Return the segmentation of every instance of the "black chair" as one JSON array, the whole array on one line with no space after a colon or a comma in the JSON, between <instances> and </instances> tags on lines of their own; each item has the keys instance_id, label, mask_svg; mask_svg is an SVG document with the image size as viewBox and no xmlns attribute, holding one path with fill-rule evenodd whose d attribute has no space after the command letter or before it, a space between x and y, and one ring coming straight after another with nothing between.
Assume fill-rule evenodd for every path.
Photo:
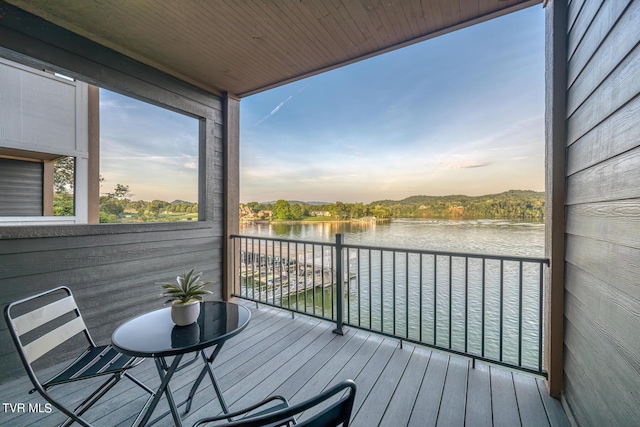
<instances>
[{"instance_id":1,"label":"black chair","mask_svg":"<svg viewBox=\"0 0 640 427\"><path fill-rule=\"evenodd\" d=\"M66 426L76 422L85 427L92 426L81 416L119 381L124 375L150 394L148 404L154 392L126 371L140 363L143 359L127 356L118 352L109 345L97 346L91 337L70 290L66 287L59 287L6 305L4 315L11 335L23 364L34 387L29 393L37 391L49 402L69 417L62 425ZM88 344L76 359L60 372L49 379L41 383L32 365L38 359L82 332ZM105 375L110 377L73 410L68 409L52 397L47 391L54 386ZM55 301L44 304L52 299Z\"/></svg>"},{"instance_id":2,"label":"black chair","mask_svg":"<svg viewBox=\"0 0 640 427\"><path fill-rule=\"evenodd\" d=\"M243 418L225 423L224 427L263 427L268 426L273 427L294 425L308 427L336 427L340 425L348 427L355 399L356 385L353 380L345 380L320 394L308 400L294 406L290 406L286 399L281 396L274 396L252 406L239 411L214 417L205 418L195 422L194 427L198 427L207 423L244 416ZM324 402L347 389L348 393L325 409L307 419L298 422L295 416ZM277 400L282 402L252 414L250 413Z\"/></svg>"}]
</instances>

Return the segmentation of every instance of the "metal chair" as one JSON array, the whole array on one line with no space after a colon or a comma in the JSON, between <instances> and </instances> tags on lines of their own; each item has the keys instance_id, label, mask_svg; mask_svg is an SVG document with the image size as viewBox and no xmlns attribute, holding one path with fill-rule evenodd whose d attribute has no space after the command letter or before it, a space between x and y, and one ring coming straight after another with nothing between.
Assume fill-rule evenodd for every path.
<instances>
[{"instance_id":1,"label":"metal chair","mask_svg":"<svg viewBox=\"0 0 640 427\"><path fill-rule=\"evenodd\" d=\"M124 375L150 394L149 402L155 392L125 371L140 363L143 359L127 356L118 352L109 345L97 346L91 337L70 290L63 286L14 302L6 306L4 314L11 335L23 364L34 387L29 393L37 391L49 402L69 417L62 425L67 426L75 422L86 427L92 426L81 416L119 381ZM77 358L61 371L49 379L41 383L32 365L35 361L82 332L88 345ZM73 410L68 409L52 397L47 391L53 386L105 375L110 377ZM47 304L42 303L51 299L56 300Z\"/></svg>"},{"instance_id":2,"label":"metal chair","mask_svg":"<svg viewBox=\"0 0 640 427\"><path fill-rule=\"evenodd\" d=\"M355 382L349 379L338 384L318 395L297 405L291 406L283 396L273 396L259 403L239 411L213 417L204 418L195 423L193 427L198 427L207 423L244 416L243 418L225 423L225 427L239 426L237 427L273 427L294 425L308 427L336 427L340 425L348 427L355 398L356 386ZM324 402L347 389L347 394L343 395L337 402L309 418L298 422L295 416ZM250 413L277 400L281 401L280 403L252 414Z\"/></svg>"}]
</instances>

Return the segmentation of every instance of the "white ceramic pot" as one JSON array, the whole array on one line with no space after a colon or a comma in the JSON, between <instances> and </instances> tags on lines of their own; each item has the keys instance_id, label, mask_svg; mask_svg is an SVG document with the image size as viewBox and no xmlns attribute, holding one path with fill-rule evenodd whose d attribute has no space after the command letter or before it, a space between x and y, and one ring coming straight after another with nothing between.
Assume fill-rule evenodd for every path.
<instances>
[{"instance_id":1,"label":"white ceramic pot","mask_svg":"<svg viewBox=\"0 0 640 427\"><path fill-rule=\"evenodd\" d=\"M177 301L173 301L171 308L171 317L174 323L178 326L184 326L189 325L195 322L198 318L200 311L200 302L196 300L186 303L180 303Z\"/></svg>"}]
</instances>

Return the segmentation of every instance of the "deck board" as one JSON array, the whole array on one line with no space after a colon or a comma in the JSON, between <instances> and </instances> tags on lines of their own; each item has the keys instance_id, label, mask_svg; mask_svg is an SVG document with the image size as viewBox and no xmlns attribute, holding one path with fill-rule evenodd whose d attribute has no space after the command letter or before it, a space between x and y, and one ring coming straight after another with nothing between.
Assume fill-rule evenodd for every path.
<instances>
[{"instance_id":1,"label":"deck board","mask_svg":"<svg viewBox=\"0 0 640 427\"><path fill-rule=\"evenodd\" d=\"M465 425L469 427L487 427L492 425L491 398L491 388L489 366L482 364L476 364L476 368L468 370L468 386L466 400Z\"/></svg>"},{"instance_id":2,"label":"deck board","mask_svg":"<svg viewBox=\"0 0 640 427\"><path fill-rule=\"evenodd\" d=\"M513 427L522 425L520 418L519 408L515 392L512 373L498 368L490 367L491 377L491 384L493 416L493 420L494 426L498 426Z\"/></svg>"},{"instance_id":3,"label":"deck board","mask_svg":"<svg viewBox=\"0 0 640 427\"><path fill-rule=\"evenodd\" d=\"M444 381L446 376L449 363L449 356L438 352L432 352L422 384L419 392L409 421L409 425L416 426L434 426L436 424L444 387Z\"/></svg>"},{"instance_id":4,"label":"deck board","mask_svg":"<svg viewBox=\"0 0 640 427\"><path fill-rule=\"evenodd\" d=\"M464 425L467 384L467 378L469 361L465 359L456 357L450 358L442 398L442 402L447 404L441 404L437 422L437 426L445 426Z\"/></svg>"},{"instance_id":5,"label":"deck board","mask_svg":"<svg viewBox=\"0 0 640 427\"><path fill-rule=\"evenodd\" d=\"M332 333L333 327L331 323L300 315L293 319L289 313L242 302L252 311L252 320L246 330L226 342L214 364L214 368L228 405L233 409L239 409L274 394L283 394L294 405L347 378L354 379L358 387L353 416L353 426L386 425L411 425L420 426L451 425L485 426L496 425L545 425L564 427L569 425L560 403L547 395L542 380L479 363L473 368L467 359L449 355L423 347L405 344L401 349L397 340L351 328L342 336ZM147 398L146 394L131 382L124 379L87 414L87 419L99 426L130 425ZM191 425L200 418L219 414L222 410L206 377L196 394L190 414L184 416L184 425ZM0 425L25 426L29 425L52 426L66 418L55 408L52 414L0 412ZM22 379L8 382L0 386L0 394L5 402L45 402L38 394L27 394L30 387L26 375ZM170 386L177 402L184 400L203 363L199 361L174 375ZM53 389L54 393L66 402L77 403L96 382L92 380ZM148 359L132 371L135 376L153 388L160 384L154 363ZM168 409L163 398L153 416L160 415ZM169 415L158 422L157 426L170 426L174 423ZM316 409L302 414L302 418L314 415Z\"/></svg>"}]
</instances>

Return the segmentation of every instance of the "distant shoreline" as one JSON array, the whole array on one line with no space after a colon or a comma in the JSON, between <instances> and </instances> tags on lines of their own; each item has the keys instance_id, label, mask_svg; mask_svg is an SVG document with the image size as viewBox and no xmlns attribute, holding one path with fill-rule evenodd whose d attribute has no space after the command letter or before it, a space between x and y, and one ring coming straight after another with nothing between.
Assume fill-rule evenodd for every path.
<instances>
[{"instance_id":1,"label":"distant shoreline","mask_svg":"<svg viewBox=\"0 0 640 427\"><path fill-rule=\"evenodd\" d=\"M276 221L261 219L263 220L250 220L240 221L241 224L282 224L286 225L305 224L347 223L374 224L380 222L389 222L393 220L404 219L442 220L472 221L476 220L495 221L520 221L538 223L544 224L544 220L537 218L466 218L444 217L400 217L396 218L388 218L378 219L374 222L366 222L355 219L341 220L274 220Z\"/></svg>"}]
</instances>

